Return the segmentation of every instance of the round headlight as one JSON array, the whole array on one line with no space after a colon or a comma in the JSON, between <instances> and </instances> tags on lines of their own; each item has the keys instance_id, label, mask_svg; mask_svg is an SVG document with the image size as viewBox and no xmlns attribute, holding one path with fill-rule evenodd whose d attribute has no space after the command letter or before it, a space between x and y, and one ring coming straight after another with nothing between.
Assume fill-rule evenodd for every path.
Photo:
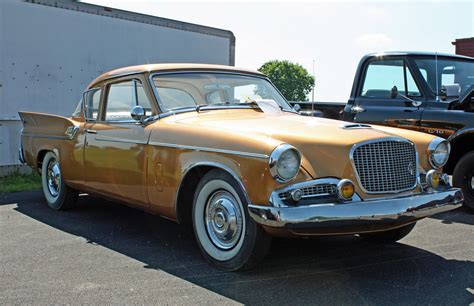
<instances>
[{"instance_id":1,"label":"round headlight","mask_svg":"<svg viewBox=\"0 0 474 306\"><path fill-rule=\"evenodd\" d=\"M439 168L443 166L447 163L449 157L450 149L450 145L447 141L439 137L432 140L428 147L429 160L432 167L435 168Z\"/></svg>"},{"instance_id":2,"label":"round headlight","mask_svg":"<svg viewBox=\"0 0 474 306\"><path fill-rule=\"evenodd\" d=\"M282 144L277 147L272 153L270 157L269 163L270 171L274 179L281 183L287 182L294 178L298 173L300 167L301 159L300 153L293 147L287 144Z\"/></svg>"}]
</instances>

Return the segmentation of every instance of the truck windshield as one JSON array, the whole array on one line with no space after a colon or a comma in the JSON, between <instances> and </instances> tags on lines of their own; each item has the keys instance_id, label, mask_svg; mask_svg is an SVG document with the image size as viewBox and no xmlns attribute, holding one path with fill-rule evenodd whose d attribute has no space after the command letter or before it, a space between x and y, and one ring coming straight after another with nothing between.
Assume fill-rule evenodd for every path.
<instances>
[{"instance_id":1,"label":"truck windshield","mask_svg":"<svg viewBox=\"0 0 474 306\"><path fill-rule=\"evenodd\" d=\"M474 84L474 60L440 57L438 57L437 66L435 57L430 58L420 58L414 60L419 70L432 92L437 95L436 89L440 90L443 85L450 85L457 84L461 87L461 96L468 90L470 86Z\"/></svg>"},{"instance_id":2,"label":"truck windshield","mask_svg":"<svg viewBox=\"0 0 474 306\"><path fill-rule=\"evenodd\" d=\"M250 105L257 100L262 99L269 99L273 100L280 106L282 110L293 110L283 97L268 80L258 77L244 75L213 72L187 72L185 73L175 73L155 75L152 80L156 90L157 99L161 107L165 111L173 111L173 110L190 108L194 109L198 106L209 106Z\"/></svg>"}]
</instances>

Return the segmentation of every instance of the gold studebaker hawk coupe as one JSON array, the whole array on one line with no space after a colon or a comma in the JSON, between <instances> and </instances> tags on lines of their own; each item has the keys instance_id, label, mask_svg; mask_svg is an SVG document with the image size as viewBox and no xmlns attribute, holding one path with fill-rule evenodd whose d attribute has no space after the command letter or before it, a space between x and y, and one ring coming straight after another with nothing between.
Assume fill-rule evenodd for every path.
<instances>
[{"instance_id":1,"label":"gold studebaker hawk coupe","mask_svg":"<svg viewBox=\"0 0 474 306\"><path fill-rule=\"evenodd\" d=\"M214 265L226 270L248 269L260 261L269 249L272 236L355 235L374 242L394 242L406 236L420 219L459 207L463 200L461 190L450 187L448 177L440 171L448 159L450 145L438 137L411 131L300 116L265 76L257 72L225 66L189 64L156 64L130 67L114 70L100 76L89 85L74 113L69 117L27 112L19 113L24 126L21 139L20 160L41 173L45 200L51 208L58 210L72 207L81 192L118 201L179 222L192 224L198 244L205 258Z\"/></svg>"}]
</instances>

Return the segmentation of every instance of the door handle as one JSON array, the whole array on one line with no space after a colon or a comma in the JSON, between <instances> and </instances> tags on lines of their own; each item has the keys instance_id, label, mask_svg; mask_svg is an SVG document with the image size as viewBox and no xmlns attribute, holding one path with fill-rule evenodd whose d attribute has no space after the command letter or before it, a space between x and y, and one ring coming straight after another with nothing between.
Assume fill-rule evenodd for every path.
<instances>
[{"instance_id":1,"label":"door handle","mask_svg":"<svg viewBox=\"0 0 474 306\"><path fill-rule=\"evenodd\" d=\"M351 107L351 113L355 114L364 112L366 110L360 106L356 105L356 106Z\"/></svg>"},{"instance_id":2,"label":"door handle","mask_svg":"<svg viewBox=\"0 0 474 306\"><path fill-rule=\"evenodd\" d=\"M97 131L95 130L89 129L85 129L86 133L95 134L97 134Z\"/></svg>"}]
</instances>

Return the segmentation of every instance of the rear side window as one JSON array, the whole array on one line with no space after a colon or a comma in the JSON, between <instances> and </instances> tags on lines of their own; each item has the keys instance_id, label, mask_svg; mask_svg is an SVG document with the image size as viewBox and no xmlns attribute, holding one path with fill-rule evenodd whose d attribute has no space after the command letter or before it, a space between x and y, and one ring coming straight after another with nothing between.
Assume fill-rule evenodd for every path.
<instances>
[{"instance_id":1,"label":"rear side window","mask_svg":"<svg viewBox=\"0 0 474 306\"><path fill-rule=\"evenodd\" d=\"M379 98L388 99L392 98L392 88L396 87L398 92L406 96L417 97L421 96L420 90L419 90L409 69L403 60L378 60L370 63L367 68L363 86L361 96L371 98Z\"/></svg>"},{"instance_id":2,"label":"rear side window","mask_svg":"<svg viewBox=\"0 0 474 306\"><path fill-rule=\"evenodd\" d=\"M123 82L111 84L108 91L107 98L105 116L105 120L110 121L123 121L134 120L131 116L131 109L135 106L142 106L148 115L152 114L151 106L141 82L137 80L131 80Z\"/></svg>"}]
</instances>

